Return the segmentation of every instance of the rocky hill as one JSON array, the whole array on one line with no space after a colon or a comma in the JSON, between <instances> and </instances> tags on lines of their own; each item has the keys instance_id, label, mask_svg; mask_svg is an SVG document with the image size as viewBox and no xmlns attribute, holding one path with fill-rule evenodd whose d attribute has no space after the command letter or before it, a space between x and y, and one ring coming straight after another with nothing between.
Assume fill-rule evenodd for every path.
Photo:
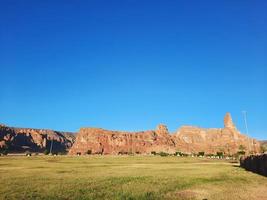
<instances>
[{"instance_id":1,"label":"rocky hill","mask_svg":"<svg viewBox=\"0 0 267 200\"><path fill-rule=\"evenodd\" d=\"M68 132L63 132L44 129L21 128L9 127L4 125L0 125L0 150L6 149L10 152L23 152L27 151L36 152L44 152L46 149L50 151L51 144L53 140L52 151L55 152L67 152L74 142L75 141L75 137L74 133Z\"/></svg>"},{"instance_id":2,"label":"rocky hill","mask_svg":"<svg viewBox=\"0 0 267 200\"><path fill-rule=\"evenodd\" d=\"M260 152L260 143L256 140L248 137L240 133L236 128L229 113L227 113L224 119L224 128L213 128L207 129L190 126L183 126L174 134L169 134L167 127L163 125L159 125L156 130L152 130L139 132L129 132L113 131L96 128L81 128L78 134L75 142L69 152L70 155L79 154L86 154L86 152L104 154L116 154L135 153L148 154L154 151L157 152L165 152L172 153L176 151L191 153L206 152L204 153L214 154L218 152L223 152L231 155L236 153L241 150L247 152Z\"/></svg>"},{"instance_id":3,"label":"rocky hill","mask_svg":"<svg viewBox=\"0 0 267 200\"><path fill-rule=\"evenodd\" d=\"M261 147L261 151L267 153L267 140L262 140L261 142L260 140Z\"/></svg>"}]
</instances>

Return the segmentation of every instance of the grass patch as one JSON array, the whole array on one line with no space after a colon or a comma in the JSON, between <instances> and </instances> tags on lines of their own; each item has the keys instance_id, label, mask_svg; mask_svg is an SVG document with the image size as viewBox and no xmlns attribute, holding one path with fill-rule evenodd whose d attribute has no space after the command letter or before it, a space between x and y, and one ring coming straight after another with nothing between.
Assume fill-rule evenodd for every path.
<instances>
[{"instance_id":1,"label":"grass patch","mask_svg":"<svg viewBox=\"0 0 267 200\"><path fill-rule=\"evenodd\" d=\"M224 199L242 199L247 200L252 199L267 199L267 178L233 166L237 164L219 160L212 160L201 158L164 157L156 156L83 156L77 157L59 156L55 157L43 156L31 157L0 157L0 199L12 200L15 199L65 199L71 200L78 199L110 199L126 200L145 199L149 200L156 199L211 199L215 200Z\"/></svg>"}]
</instances>

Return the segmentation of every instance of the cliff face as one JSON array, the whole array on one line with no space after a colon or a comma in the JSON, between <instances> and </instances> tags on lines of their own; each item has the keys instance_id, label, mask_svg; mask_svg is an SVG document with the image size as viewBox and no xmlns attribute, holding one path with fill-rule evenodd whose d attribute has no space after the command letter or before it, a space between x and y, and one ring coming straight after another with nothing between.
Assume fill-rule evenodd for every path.
<instances>
[{"instance_id":1,"label":"cliff face","mask_svg":"<svg viewBox=\"0 0 267 200\"><path fill-rule=\"evenodd\" d=\"M166 126L162 125L159 125L156 130L137 132L126 132L112 131L95 128L81 128L77 136L76 141L71 149L70 148L69 154L73 155L78 153L85 154L89 151L93 153L109 154L128 153L138 153L145 154L153 152L151 151L160 152L167 152L172 153L176 151L180 151L190 153L197 153L203 150L206 154L209 153L223 152L227 154L233 154L240 150L240 146L241 144L246 152L260 152L260 143L254 139L253 139L241 134L236 128L229 113L227 113L224 119L224 128L207 129L189 126L184 126L179 129L176 134L170 135Z\"/></svg>"},{"instance_id":2,"label":"cliff face","mask_svg":"<svg viewBox=\"0 0 267 200\"><path fill-rule=\"evenodd\" d=\"M175 144L173 138L169 134L166 126L160 124L155 131L131 132L127 132L111 131L102 129L94 128L81 128L77 136L76 141L71 149L70 148L69 154L73 155L78 153L85 154L89 151L93 153L108 154L114 154L137 153L150 153L153 151L157 152L162 151L171 153L175 153Z\"/></svg>"},{"instance_id":3,"label":"cliff face","mask_svg":"<svg viewBox=\"0 0 267 200\"><path fill-rule=\"evenodd\" d=\"M60 152L64 152L69 150L69 155L74 155L78 153L85 154L89 151L94 154L121 154L132 153L149 154L152 152L164 152L173 153L177 151L188 153L197 153L203 151L207 154L211 153L222 152L226 154L234 154L241 150L240 145L245 152L260 152L260 143L256 140L248 137L240 133L235 126L229 113L227 113L224 119L224 128L208 128L208 129L190 126L183 126L174 134L170 134L166 126L161 124L155 130L151 130L138 132L131 132L113 131L96 128L81 128L76 138L73 133L53 131L53 130L42 129L16 128L0 125L0 149L8 149L9 152L24 152L27 150L34 152L42 152L46 149L49 150L51 146L51 141L53 141L53 151Z\"/></svg>"},{"instance_id":4,"label":"cliff face","mask_svg":"<svg viewBox=\"0 0 267 200\"><path fill-rule=\"evenodd\" d=\"M267 153L267 140L263 140L261 141L260 142L261 146L261 150L263 153Z\"/></svg>"},{"instance_id":5,"label":"cliff face","mask_svg":"<svg viewBox=\"0 0 267 200\"><path fill-rule=\"evenodd\" d=\"M60 152L68 151L74 142L75 138L74 134L67 132L60 132L51 130L43 129L20 128L16 128L10 127L4 125L0 125L0 148L4 149L8 149L9 152L24 152L27 150L34 152L42 152L46 149L50 149L52 139L53 141L53 151Z\"/></svg>"},{"instance_id":6,"label":"cliff face","mask_svg":"<svg viewBox=\"0 0 267 200\"><path fill-rule=\"evenodd\" d=\"M176 140L177 147L183 151L188 152L195 152L204 151L207 153L225 152L227 154L233 154L241 150L240 148L241 144L245 152L260 152L260 143L256 140L248 137L240 133L235 126L229 113L227 113L224 119L224 128L218 128L208 129L193 127L181 127L176 134L177 142Z\"/></svg>"}]
</instances>

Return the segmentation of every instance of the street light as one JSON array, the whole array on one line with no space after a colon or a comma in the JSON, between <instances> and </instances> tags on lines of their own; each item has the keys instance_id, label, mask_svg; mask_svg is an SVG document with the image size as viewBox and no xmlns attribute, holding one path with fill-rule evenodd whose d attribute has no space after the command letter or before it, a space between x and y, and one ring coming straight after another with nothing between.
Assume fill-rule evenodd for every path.
<instances>
[{"instance_id":1,"label":"street light","mask_svg":"<svg viewBox=\"0 0 267 200\"><path fill-rule=\"evenodd\" d=\"M248 142L249 152L250 150L250 141L248 129L247 120L247 111L242 111L244 119L246 131L246 134L248 138Z\"/></svg>"},{"instance_id":2,"label":"street light","mask_svg":"<svg viewBox=\"0 0 267 200\"><path fill-rule=\"evenodd\" d=\"M50 150L50 154L52 154L53 141L53 138L51 143Z\"/></svg>"}]
</instances>

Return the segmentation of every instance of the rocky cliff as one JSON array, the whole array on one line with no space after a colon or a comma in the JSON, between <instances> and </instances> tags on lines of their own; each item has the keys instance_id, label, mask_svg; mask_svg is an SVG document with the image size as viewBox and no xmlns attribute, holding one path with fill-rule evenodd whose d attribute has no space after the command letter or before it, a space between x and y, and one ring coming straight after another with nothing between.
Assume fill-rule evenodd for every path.
<instances>
[{"instance_id":1,"label":"rocky cliff","mask_svg":"<svg viewBox=\"0 0 267 200\"><path fill-rule=\"evenodd\" d=\"M155 131L154 130L139 132L128 132L112 131L96 128L81 128L77 136L76 141L71 149L70 148L69 154L73 155L78 153L85 154L89 151L93 153L106 154L118 154L135 153L139 153L143 154L146 153L150 153L153 151L159 152L162 151L171 153L175 153L175 143L171 135L169 135L167 127L163 125L159 125Z\"/></svg>"},{"instance_id":2,"label":"rocky cliff","mask_svg":"<svg viewBox=\"0 0 267 200\"><path fill-rule=\"evenodd\" d=\"M248 152L260 152L260 143L254 139L248 137L240 133L235 126L229 113L227 113L224 119L224 128L213 128L207 129L190 126L183 126L174 134L169 134L167 127L163 125L159 125L156 130L137 132L130 132L112 131L96 128L81 128L77 136L76 141L68 153L72 155L79 153L80 154L86 154L87 152L103 154L135 153L148 154L154 151L157 152L165 152L172 153L176 151L180 151L188 153L197 153L203 150L206 154L211 153L223 152L226 154L234 154L241 150Z\"/></svg>"},{"instance_id":3,"label":"rocky cliff","mask_svg":"<svg viewBox=\"0 0 267 200\"><path fill-rule=\"evenodd\" d=\"M179 149L186 152L196 152L203 151L207 153L211 153L213 154L217 152L223 152L231 155L237 153L238 151L253 152L260 152L260 144L257 140L250 138L245 135L241 134L237 129L232 121L231 114L227 113L224 119L224 128L211 128L207 129L195 127L186 126L179 129L175 135L177 139L176 142L178 150Z\"/></svg>"},{"instance_id":4,"label":"rocky cliff","mask_svg":"<svg viewBox=\"0 0 267 200\"><path fill-rule=\"evenodd\" d=\"M50 150L51 142L53 141L52 151L56 152L63 152L68 151L74 142L75 138L74 134L69 132L62 132L44 129L20 128L9 127L4 125L0 125L0 149L6 149L10 152L23 152L27 151L36 152L44 152L45 149Z\"/></svg>"},{"instance_id":5,"label":"rocky cliff","mask_svg":"<svg viewBox=\"0 0 267 200\"><path fill-rule=\"evenodd\" d=\"M263 153L267 153L267 140L262 140L261 142L260 140L261 148L261 152Z\"/></svg>"}]
</instances>

